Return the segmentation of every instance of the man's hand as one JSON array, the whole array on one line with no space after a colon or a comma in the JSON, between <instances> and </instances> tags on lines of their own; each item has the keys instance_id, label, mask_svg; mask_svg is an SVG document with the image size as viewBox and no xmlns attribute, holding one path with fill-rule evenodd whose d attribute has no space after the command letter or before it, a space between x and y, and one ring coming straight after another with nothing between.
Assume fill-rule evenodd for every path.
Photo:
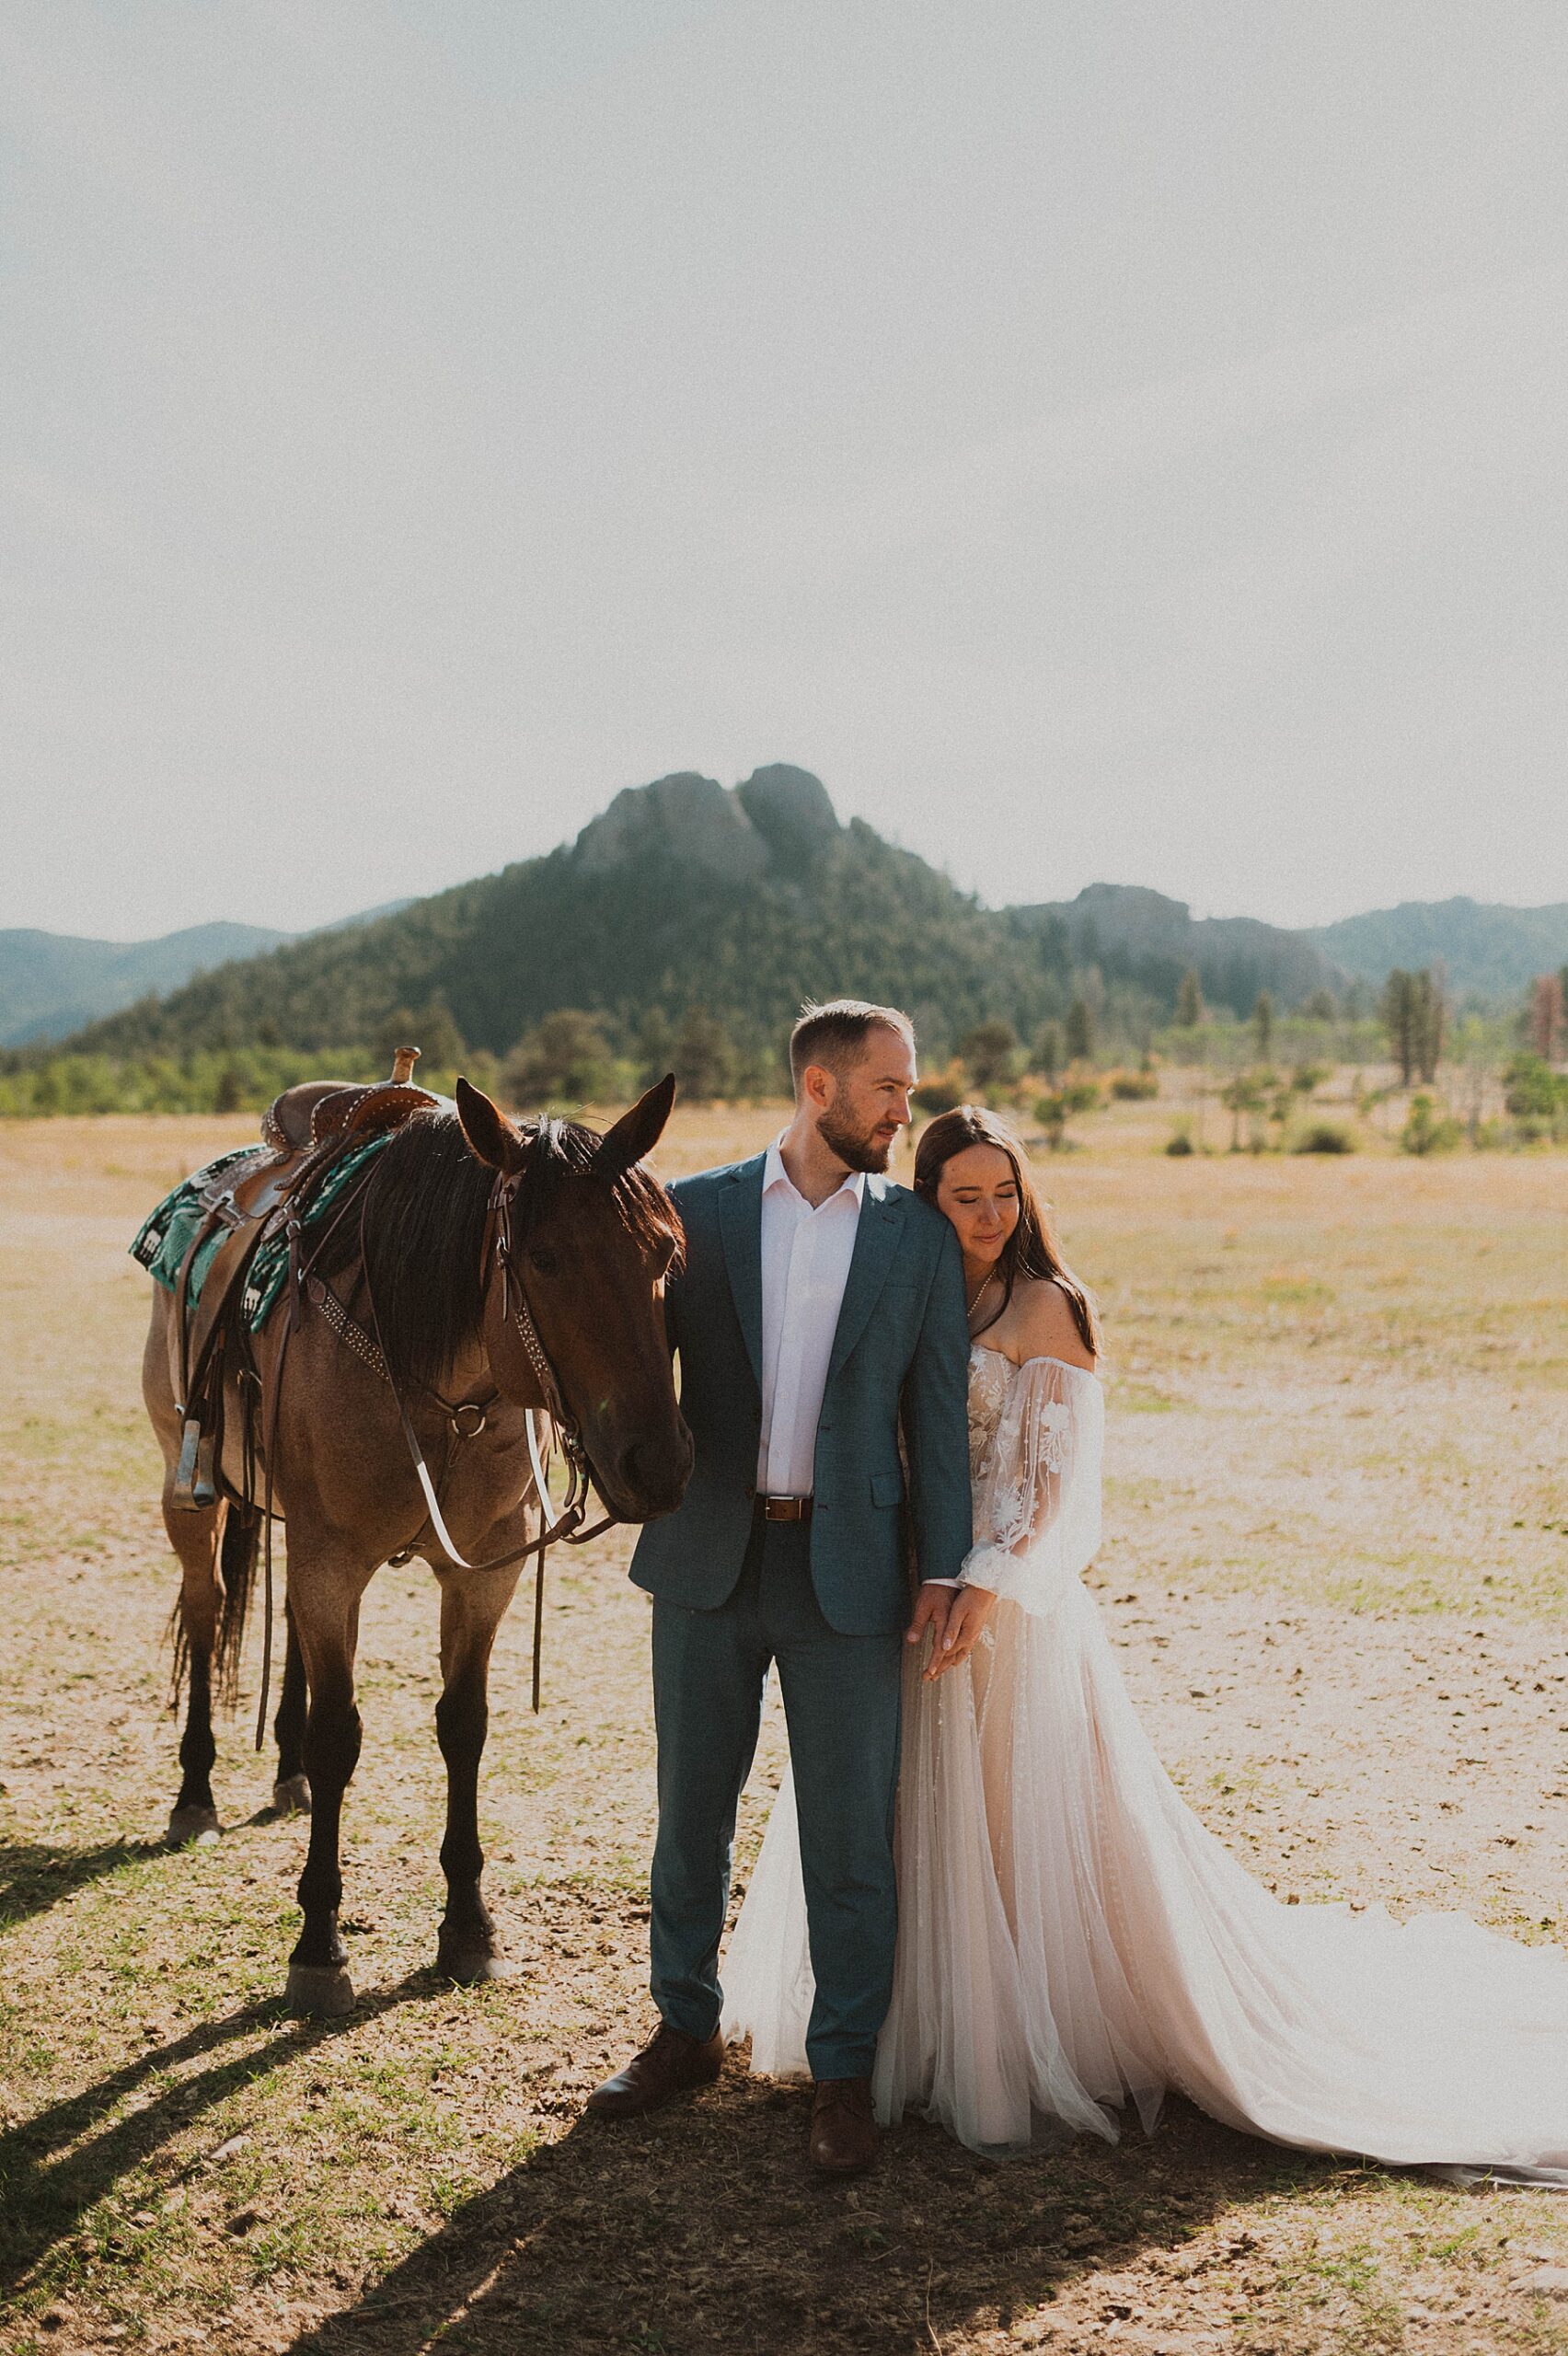
<instances>
[{"instance_id":1,"label":"man's hand","mask_svg":"<svg viewBox=\"0 0 1568 2356\"><path fill-rule=\"evenodd\" d=\"M928 1682L967 1659L990 1619L997 1601L995 1593L982 1587L964 1586L951 1593L951 1601L943 1627L939 1632L924 1677Z\"/></svg>"},{"instance_id":2,"label":"man's hand","mask_svg":"<svg viewBox=\"0 0 1568 2356\"><path fill-rule=\"evenodd\" d=\"M934 1632L936 1647L940 1648L951 1606L962 1590L940 1583L922 1583L918 1589L912 1618L905 1640L911 1645L917 1645L928 1627Z\"/></svg>"}]
</instances>

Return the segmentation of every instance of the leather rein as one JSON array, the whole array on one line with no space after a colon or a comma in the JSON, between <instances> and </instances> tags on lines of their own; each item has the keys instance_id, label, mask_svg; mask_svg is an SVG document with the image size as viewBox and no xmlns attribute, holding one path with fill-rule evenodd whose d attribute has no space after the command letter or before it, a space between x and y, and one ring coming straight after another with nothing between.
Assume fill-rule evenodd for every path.
<instances>
[{"instance_id":1,"label":"leather rein","mask_svg":"<svg viewBox=\"0 0 1568 2356\"><path fill-rule=\"evenodd\" d=\"M446 1556L458 1568L483 1575L536 1558L531 1696L533 1713L540 1710L545 1565L548 1549L557 1542L582 1546L618 1522L612 1511L584 1527L594 1479L579 1428L537 1329L513 1253L513 1214L525 1171L497 1174L489 1201L480 1265L482 1299L491 1280L502 1283L502 1318L515 1332L543 1399L542 1415L552 1427L568 1469L567 1493L555 1521L548 1487L550 1443L542 1446L536 1426L541 1411L525 1408L525 1426L536 1493L545 1525L536 1538L482 1563L469 1563L454 1542L442 1511L440 1493L453 1466L450 1456L439 1484L432 1480L417 1432L384 1346L365 1254L368 1171L334 1215L308 1261L302 1256L303 1225L297 1207L290 1206L288 1306L263 1415L265 1611L262 1680L255 1746L263 1748L272 1646L273 1600L271 1531L277 1423L287 1341L301 1321L302 1295L307 1295L336 1336L389 1385L429 1519ZM359 1205L360 1273L371 1316L367 1333L314 1267L325 1244L356 1198ZM484 1431L489 1409L502 1394L498 1387L478 1400L451 1402L432 1392L429 1394L446 1413L455 1445ZM413 1542L387 1559L406 1563L415 1550Z\"/></svg>"},{"instance_id":2,"label":"leather rein","mask_svg":"<svg viewBox=\"0 0 1568 2356\"><path fill-rule=\"evenodd\" d=\"M541 1631L543 1567L546 1550L557 1542L581 1545L617 1523L617 1517L609 1512L586 1529L582 1526L592 1496L593 1475L577 1422L569 1410L556 1371L540 1338L513 1253L512 1212L523 1173L498 1174L490 1199L481 1260L481 1288L490 1279L493 1236L494 1272L502 1286L502 1314L515 1331L542 1394L544 1410L568 1465L568 1488L559 1519L531 1542L483 1563L470 1565L458 1550L447 1528L419 1439L382 1346L378 1319L363 1258L363 1207L361 1214L362 1277L370 1307L381 1371L391 1387L409 1451L435 1532L449 1558L459 1567L481 1574L506 1567L537 1553L534 1708L538 1709L538 1641ZM548 1450L541 1456L533 1408L525 1410L530 1461L542 1514L548 1514ZM501 1393L492 1391L483 1402L436 1403L448 1409L455 1438L468 1436L456 1420L466 1410L481 1414L473 1437L483 1427L483 1412Z\"/></svg>"}]
</instances>

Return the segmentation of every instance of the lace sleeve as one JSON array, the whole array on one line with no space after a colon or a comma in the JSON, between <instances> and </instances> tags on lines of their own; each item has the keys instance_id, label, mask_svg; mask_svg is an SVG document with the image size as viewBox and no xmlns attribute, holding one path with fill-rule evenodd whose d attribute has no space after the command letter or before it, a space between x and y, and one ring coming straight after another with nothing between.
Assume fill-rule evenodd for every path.
<instances>
[{"instance_id":1,"label":"lace sleeve","mask_svg":"<svg viewBox=\"0 0 1568 2356\"><path fill-rule=\"evenodd\" d=\"M974 1547L963 1565L963 1580L1010 1597L1029 1611L1049 1611L1066 1581L1078 1576L1091 1560L1100 1540L1103 1393L1094 1375L1056 1359L1043 1357L1027 1362L1012 1373L993 1446L977 1470L974 1484Z\"/></svg>"}]
</instances>

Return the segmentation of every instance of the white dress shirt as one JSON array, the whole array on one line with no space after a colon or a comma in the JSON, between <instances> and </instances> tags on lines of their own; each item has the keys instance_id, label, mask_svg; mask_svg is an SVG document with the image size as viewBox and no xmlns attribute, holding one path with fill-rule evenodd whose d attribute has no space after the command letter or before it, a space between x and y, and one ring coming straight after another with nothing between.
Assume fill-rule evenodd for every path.
<instances>
[{"instance_id":1,"label":"white dress shirt","mask_svg":"<svg viewBox=\"0 0 1568 2356\"><path fill-rule=\"evenodd\" d=\"M848 1172L840 1186L814 1208L789 1179L777 1139L766 1156L761 1209L762 1338L762 1418L756 1479L759 1496L809 1496L813 1493L815 1440L832 1349L854 1250L864 1192L864 1173Z\"/></svg>"}]
</instances>

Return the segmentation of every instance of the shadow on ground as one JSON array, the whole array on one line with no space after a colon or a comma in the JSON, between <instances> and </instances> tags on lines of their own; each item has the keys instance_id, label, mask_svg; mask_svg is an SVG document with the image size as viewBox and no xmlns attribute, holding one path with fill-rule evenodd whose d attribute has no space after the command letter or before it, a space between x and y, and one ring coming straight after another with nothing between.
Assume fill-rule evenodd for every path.
<instances>
[{"instance_id":1,"label":"shadow on ground","mask_svg":"<svg viewBox=\"0 0 1568 2356\"><path fill-rule=\"evenodd\" d=\"M606 2125L584 2119L462 2210L359 2302L297 2338L288 2356L415 2356L415 2351L633 2349L665 2356L769 2356L772 2350L931 2350L947 2331L1002 2328L1057 2296L1077 2275L1128 2265L1156 2249L1175 2249L1227 2206L1309 2183L1334 2166L1232 2134L1177 2102L1150 2139L1135 2125L1116 2148L1082 2138L1063 2151L999 2165L979 2161L936 2129L908 2123L889 2140L877 2172L851 2186L813 2180L804 2158L807 2095L748 2078L733 2064L715 2092L651 2121Z\"/></svg>"},{"instance_id":2,"label":"shadow on ground","mask_svg":"<svg viewBox=\"0 0 1568 2356\"><path fill-rule=\"evenodd\" d=\"M0 1842L0 1934L65 1900L78 1890L130 1864L163 1854L163 1844L119 1840L76 1850L28 1842Z\"/></svg>"},{"instance_id":3,"label":"shadow on ground","mask_svg":"<svg viewBox=\"0 0 1568 2356\"><path fill-rule=\"evenodd\" d=\"M281 1998L248 2004L167 2042L158 2042L88 2088L0 2135L0 2291L13 2290L124 2173L144 2162L225 2097L316 2047L443 1984L428 1970L362 1997L353 2015L341 2021L297 2022L287 2015ZM133 2107L95 2134L92 2129L131 2101ZM213 2055L209 2067L192 2071L189 2064Z\"/></svg>"}]
</instances>

